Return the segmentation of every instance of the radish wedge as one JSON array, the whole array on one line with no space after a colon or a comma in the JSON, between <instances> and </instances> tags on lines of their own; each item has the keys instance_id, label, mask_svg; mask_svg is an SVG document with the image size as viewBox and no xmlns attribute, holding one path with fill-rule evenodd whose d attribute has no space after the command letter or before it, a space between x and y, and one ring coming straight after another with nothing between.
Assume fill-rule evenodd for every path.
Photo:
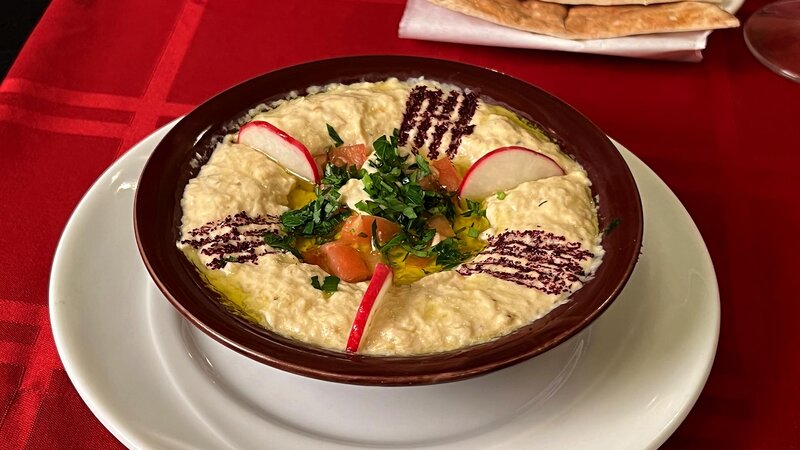
<instances>
[{"instance_id":1,"label":"radish wedge","mask_svg":"<svg viewBox=\"0 0 800 450\"><path fill-rule=\"evenodd\" d=\"M376 266L374 273L365 293L357 310L351 329L345 350L346 352L353 353L357 352L362 341L362 337L368 333L369 327L376 312L379 308L386 293L392 284L393 274L390 267L381 263Z\"/></svg>"},{"instance_id":2,"label":"radish wedge","mask_svg":"<svg viewBox=\"0 0 800 450\"><path fill-rule=\"evenodd\" d=\"M486 154L473 164L465 175L458 189L458 196L462 198L481 200L495 193L514 188L522 183L565 174L564 170L551 158L528 148L516 146L510 146L496 149Z\"/></svg>"},{"instance_id":3,"label":"radish wedge","mask_svg":"<svg viewBox=\"0 0 800 450\"><path fill-rule=\"evenodd\" d=\"M263 121L252 121L243 126L239 132L237 142L252 147L268 156L284 168L303 179L316 184L320 182L321 177L319 168L313 156L303 144L270 123Z\"/></svg>"}]
</instances>

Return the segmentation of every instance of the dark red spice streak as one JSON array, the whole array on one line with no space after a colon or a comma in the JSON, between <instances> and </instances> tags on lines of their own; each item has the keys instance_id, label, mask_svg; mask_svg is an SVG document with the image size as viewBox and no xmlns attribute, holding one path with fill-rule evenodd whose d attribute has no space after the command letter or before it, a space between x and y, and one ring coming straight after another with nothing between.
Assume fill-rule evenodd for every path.
<instances>
[{"instance_id":1,"label":"dark red spice streak","mask_svg":"<svg viewBox=\"0 0 800 450\"><path fill-rule=\"evenodd\" d=\"M580 243L567 241L565 237L538 230L526 230L522 231L507 231L490 238L487 246L474 260L459 267L456 272L466 276L478 273L482 273L527 287L537 289L548 294L558 295L568 291L574 282L583 281L586 275L579 263L594 257L594 253L581 249Z\"/></svg>"},{"instance_id":2,"label":"dark red spice streak","mask_svg":"<svg viewBox=\"0 0 800 450\"><path fill-rule=\"evenodd\" d=\"M190 239L184 239L180 243L189 245L196 249L202 254L214 257L207 265L210 269L220 269L230 262L242 263L249 262L256 264L258 257L276 252L266 245L263 238L265 233L277 233L279 229L279 217L270 215L252 217L243 211L232 216L230 215L220 220L210 222L188 232Z\"/></svg>"},{"instance_id":3,"label":"dark red spice streak","mask_svg":"<svg viewBox=\"0 0 800 450\"><path fill-rule=\"evenodd\" d=\"M443 94L442 91L429 89L426 89L425 93L425 97L427 100L427 107L422 115L417 128L417 132L414 141L414 148L418 149L422 147L427 139L427 133L431 126L433 118Z\"/></svg>"},{"instance_id":4,"label":"dark red spice streak","mask_svg":"<svg viewBox=\"0 0 800 450\"><path fill-rule=\"evenodd\" d=\"M439 150L438 150L445 132L447 131L450 126L449 118L455 108L458 100L459 94L457 91L451 91L447 99L443 102L441 110L437 112L436 117L440 123L434 126L434 132L431 138L431 142L429 146L428 157L431 160L436 160L439 156Z\"/></svg>"},{"instance_id":5,"label":"dark red spice streak","mask_svg":"<svg viewBox=\"0 0 800 450\"><path fill-rule=\"evenodd\" d=\"M476 94L472 92L466 92L459 108L459 117L451 130L451 142L446 152L448 157L452 160L458 152L458 148L463 137L472 133L474 129L474 125L469 125L478 105L478 98Z\"/></svg>"},{"instance_id":6,"label":"dark red spice streak","mask_svg":"<svg viewBox=\"0 0 800 450\"><path fill-rule=\"evenodd\" d=\"M415 130L411 151L415 154L424 146L426 141L430 138L430 143L428 147L428 158L432 160L438 159L440 153L439 148L446 132L451 131L451 141L446 153L451 160L456 154L462 138L472 133L474 128L470 123L478 106L478 98L476 94L471 92L465 92L462 97L458 91L451 91L445 99L443 91L425 86L416 86L410 92L398 137L398 144L402 146L408 144L411 131ZM457 113L457 120L452 117L460 98L460 103Z\"/></svg>"},{"instance_id":7,"label":"dark red spice streak","mask_svg":"<svg viewBox=\"0 0 800 450\"><path fill-rule=\"evenodd\" d=\"M410 132L414 127L415 121L420 109L425 98L426 86L417 86L412 89L406 102L406 107L398 138L398 144L402 146L407 144Z\"/></svg>"}]
</instances>

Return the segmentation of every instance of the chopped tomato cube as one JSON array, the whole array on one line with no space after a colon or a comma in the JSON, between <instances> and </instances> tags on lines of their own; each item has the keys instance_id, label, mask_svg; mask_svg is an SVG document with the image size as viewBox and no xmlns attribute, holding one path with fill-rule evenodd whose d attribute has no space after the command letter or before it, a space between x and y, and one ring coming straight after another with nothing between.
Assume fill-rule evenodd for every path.
<instances>
[{"instance_id":1,"label":"chopped tomato cube","mask_svg":"<svg viewBox=\"0 0 800 450\"><path fill-rule=\"evenodd\" d=\"M438 181L441 186L447 190L453 192L457 191L462 179L449 158L443 157L430 163L433 168L438 172Z\"/></svg>"},{"instance_id":2,"label":"chopped tomato cube","mask_svg":"<svg viewBox=\"0 0 800 450\"><path fill-rule=\"evenodd\" d=\"M352 165L359 169L362 167L368 158L369 154L367 148L364 144L355 144L353 145L338 147L331 150L328 155L330 163L331 163L339 167L343 167Z\"/></svg>"},{"instance_id":3,"label":"chopped tomato cube","mask_svg":"<svg viewBox=\"0 0 800 450\"><path fill-rule=\"evenodd\" d=\"M426 176L420 179L418 182L422 189L428 191L433 191L438 190L439 186L437 177L435 173L431 173L431 175Z\"/></svg>"},{"instance_id":4,"label":"chopped tomato cube","mask_svg":"<svg viewBox=\"0 0 800 450\"><path fill-rule=\"evenodd\" d=\"M429 219L427 223L427 227L433 229L442 237L447 238L455 236L455 233L452 227L446 218L442 214L437 214Z\"/></svg>"},{"instance_id":5,"label":"chopped tomato cube","mask_svg":"<svg viewBox=\"0 0 800 450\"><path fill-rule=\"evenodd\" d=\"M325 271L330 273L325 256L320 247L314 247L302 253L303 261L309 264L317 265Z\"/></svg>"},{"instance_id":6,"label":"chopped tomato cube","mask_svg":"<svg viewBox=\"0 0 800 450\"><path fill-rule=\"evenodd\" d=\"M371 271L360 252L346 243L339 241L334 241L322 245L319 249L323 256L324 261L324 266L320 265L324 270L346 282L356 282L368 280L371 276Z\"/></svg>"},{"instance_id":7,"label":"chopped tomato cube","mask_svg":"<svg viewBox=\"0 0 800 450\"><path fill-rule=\"evenodd\" d=\"M393 222L376 216L356 214L348 218L344 223L341 233L341 240L352 243L367 248L371 245L372 239L372 225L374 221L377 227L378 239L379 243L384 243L400 232L400 227Z\"/></svg>"},{"instance_id":8,"label":"chopped tomato cube","mask_svg":"<svg viewBox=\"0 0 800 450\"><path fill-rule=\"evenodd\" d=\"M374 273L376 266L380 263L384 263L386 262L380 252L376 252L368 252L367 253L361 252L361 255L365 262L370 272L370 277Z\"/></svg>"}]
</instances>

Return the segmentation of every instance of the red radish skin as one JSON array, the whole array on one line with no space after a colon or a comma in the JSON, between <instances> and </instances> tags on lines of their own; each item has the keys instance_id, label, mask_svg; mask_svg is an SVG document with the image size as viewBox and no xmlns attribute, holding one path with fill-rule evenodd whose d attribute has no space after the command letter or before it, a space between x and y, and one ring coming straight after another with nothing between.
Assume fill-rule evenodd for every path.
<instances>
[{"instance_id":1,"label":"red radish skin","mask_svg":"<svg viewBox=\"0 0 800 450\"><path fill-rule=\"evenodd\" d=\"M345 351L349 353L354 353L358 352L363 336L368 334L369 327L376 312L380 307L386 293L392 284L393 274L390 267L385 264L378 264L375 269L374 273L357 310L351 329L346 346Z\"/></svg>"},{"instance_id":2,"label":"red radish skin","mask_svg":"<svg viewBox=\"0 0 800 450\"><path fill-rule=\"evenodd\" d=\"M318 165L313 156L303 144L285 132L265 121L252 121L243 126L239 131L237 142L251 147L264 153L286 169L308 181L319 184L321 177L321 173Z\"/></svg>"},{"instance_id":3,"label":"red radish skin","mask_svg":"<svg viewBox=\"0 0 800 450\"><path fill-rule=\"evenodd\" d=\"M476 200L481 200L495 193L513 188L525 182L556 176L564 175L565 171L550 157L525 147L511 146L496 149L486 154L473 164L465 175L458 190L458 197Z\"/></svg>"}]
</instances>

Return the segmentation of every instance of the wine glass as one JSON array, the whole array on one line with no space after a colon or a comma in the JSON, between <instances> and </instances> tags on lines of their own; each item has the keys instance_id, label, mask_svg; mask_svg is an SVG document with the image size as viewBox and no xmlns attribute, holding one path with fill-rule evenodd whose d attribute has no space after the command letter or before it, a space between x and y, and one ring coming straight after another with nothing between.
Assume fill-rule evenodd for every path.
<instances>
[{"instance_id":1,"label":"wine glass","mask_svg":"<svg viewBox=\"0 0 800 450\"><path fill-rule=\"evenodd\" d=\"M744 28L744 36L746 44L756 58L774 72L796 82L800 82L800 0L781 0L762 7L751 16L747 21Z\"/></svg>"}]
</instances>

